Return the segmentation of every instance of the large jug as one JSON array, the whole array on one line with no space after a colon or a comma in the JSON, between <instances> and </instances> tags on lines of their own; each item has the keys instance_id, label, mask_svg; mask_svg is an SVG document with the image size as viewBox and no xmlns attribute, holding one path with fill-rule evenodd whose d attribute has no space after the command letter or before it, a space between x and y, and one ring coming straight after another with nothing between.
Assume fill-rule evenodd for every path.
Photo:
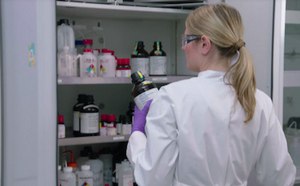
<instances>
[{"instance_id":1,"label":"large jug","mask_svg":"<svg viewBox=\"0 0 300 186\"><path fill-rule=\"evenodd\" d=\"M57 31L57 43L58 51L64 50L63 49L64 47L68 47L71 49L75 48L75 43L74 32L73 28L69 25L69 23L68 19L61 19L58 24Z\"/></svg>"}]
</instances>

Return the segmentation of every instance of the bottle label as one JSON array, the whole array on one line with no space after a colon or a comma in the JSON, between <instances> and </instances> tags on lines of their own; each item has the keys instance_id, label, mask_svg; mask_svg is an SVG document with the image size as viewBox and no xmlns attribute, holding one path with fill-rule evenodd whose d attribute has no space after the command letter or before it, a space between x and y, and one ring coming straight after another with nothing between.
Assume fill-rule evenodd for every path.
<instances>
[{"instance_id":1,"label":"bottle label","mask_svg":"<svg viewBox=\"0 0 300 186\"><path fill-rule=\"evenodd\" d=\"M74 111L73 114L73 131L75 131L79 132L79 123L80 117L79 119L80 115L80 112L78 111Z\"/></svg>"},{"instance_id":2,"label":"bottle label","mask_svg":"<svg viewBox=\"0 0 300 186\"><path fill-rule=\"evenodd\" d=\"M87 176L78 176L78 186L93 186L93 177Z\"/></svg>"},{"instance_id":3,"label":"bottle label","mask_svg":"<svg viewBox=\"0 0 300 186\"><path fill-rule=\"evenodd\" d=\"M65 138L65 126L63 124L59 124L58 127L58 138Z\"/></svg>"},{"instance_id":4,"label":"bottle label","mask_svg":"<svg viewBox=\"0 0 300 186\"><path fill-rule=\"evenodd\" d=\"M80 77L97 77L97 71L96 69L97 65L97 61L96 57L92 54L88 55L90 54L85 55L85 53L82 58L82 61L80 61L81 65L80 73Z\"/></svg>"},{"instance_id":5,"label":"bottle label","mask_svg":"<svg viewBox=\"0 0 300 186\"><path fill-rule=\"evenodd\" d=\"M166 56L151 56L150 59L150 75L166 75L167 73L167 60Z\"/></svg>"},{"instance_id":6,"label":"bottle label","mask_svg":"<svg viewBox=\"0 0 300 186\"><path fill-rule=\"evenodd\" d=\"M99 124L98 126L99 120L99 116L98 112L96 113L81 113L80 116L81 123L80 130L81 133L88 134L99 133Z\"/></svg>"},{"instance_id":7,"label":"bottle label","mask_svg":"<svg viewBox=\"0 0 300 186\"><path fill-rule=\"evenodd\" d=\"M123 179L122 177L123 181L123 185L128 186L133 186L133 176L131 175L123 175Z\"/></svg>"},{"instance_id":8,"label":"bottle label","mask_svg":"<svg viewBox=\"0 0 300 186\"><path fill-rule=\"evenodd\" d=\"M131 67L132 73L137 72L135 71L140 71L145 77L149 76L149 58L132 58L131 61Z\"/></svg>"},{"instance_id":9,"label":"bottle label","mask_svg":"<svg viewBox=\"0 0 300 186\"><path fill-rule=\"evenodd\" d=\"M126 69L122 70L116 70L116 77L127 77L127 78L131 76L131 70L129 69Z\"/></svg>"},{"instance_id":10,"label":"bottle label","mask_svg":"<svg viewBox=\"0 0 300 186\"><path fill-rule=\"evenodd\" d=\"M140 94L134 98L134 101L137 106L140 110L142 110L148 100L150 100L154 98L158 91L158 89L157 88L153 88Z\"/></svg>"}]
</instances>

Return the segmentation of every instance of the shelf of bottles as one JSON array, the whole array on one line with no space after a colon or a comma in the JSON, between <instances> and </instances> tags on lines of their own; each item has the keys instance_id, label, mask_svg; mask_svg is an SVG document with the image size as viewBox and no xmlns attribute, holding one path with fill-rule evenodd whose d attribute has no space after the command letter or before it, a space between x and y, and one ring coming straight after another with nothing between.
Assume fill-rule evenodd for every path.
<instances>
[{"instance_id":1,"label":"shelf of bottles","mask_svg":"<svg viewBox=\"0 0 300 186\"><path fill-rule=\"evenodd\" d=\"M111 143L124 142L128 141L130 135L118 135L114 136L98 136L80 137L74 137L68 138L58 139L58 146L66 146L83 145L92 144Z\"/></svg>"}]
</instances>

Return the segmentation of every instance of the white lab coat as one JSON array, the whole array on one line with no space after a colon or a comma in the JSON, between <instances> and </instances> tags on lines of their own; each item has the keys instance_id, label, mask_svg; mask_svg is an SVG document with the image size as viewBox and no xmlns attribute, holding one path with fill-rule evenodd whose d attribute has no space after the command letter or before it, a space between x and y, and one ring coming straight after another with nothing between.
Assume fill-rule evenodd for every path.
<instances>
[{"instance_id":1,"label":"white lab coat","mask_svg":"<svg viewBox=\"0 0 300 186\"><path fill-rule=\"evenodd\" d=\"M271 100L267 95L260 91L256 90L256 107L254 117L249 123L245 124L245 113L240 104L236 100L235 91L231 86L224 83L224 72L208 71L200 72L198 77L169 84L161 88L158 94L153 100L146 119L146 136L140 132L134 132L130 137L127 149L127 156L133 165L136 182L141 186L246 186L251 172L256 177L257 183L266 186L286 186L293 185L296 172L295 167L287 150L287 144L281 125L274 112Z\"/></svg>"}]
</instances>

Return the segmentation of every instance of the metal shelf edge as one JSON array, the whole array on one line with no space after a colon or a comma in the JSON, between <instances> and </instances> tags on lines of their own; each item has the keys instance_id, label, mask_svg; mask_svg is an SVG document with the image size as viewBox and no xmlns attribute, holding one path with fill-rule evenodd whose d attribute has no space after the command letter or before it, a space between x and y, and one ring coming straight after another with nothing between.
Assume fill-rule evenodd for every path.
<instances>
[{"instance_id":1,"label":"metal shelf edge","mask_svg":"<svg viewBox=\"0 0 300 186\"><path fill-rule=\"evenodd\" d=\"M119 135L115 136L100 136L82 137L74 137L68 138L58 139L58 146L72 146L79 145L92 144L111 143L124 142L128 141L130 135Z\"/></svg>"},{"instance_id":2,"label":"metal shelf edge","mask_svg":"<svg viewBox=\"0 0 300 186\"><path fill-rule=\"evenodd\" d=\"M84 85L103 84L131 84L131 79L129 78L113 78L115 77L109 78L103 78L99 77L95 78L90 78L70 77L65 77L63 78L58 78L57 81L58 85ZM190 78L194 76L149 76L151 77L147 77L146 80L149 80L155 83L169 83Z\"/></svg>"}]
</instances>

